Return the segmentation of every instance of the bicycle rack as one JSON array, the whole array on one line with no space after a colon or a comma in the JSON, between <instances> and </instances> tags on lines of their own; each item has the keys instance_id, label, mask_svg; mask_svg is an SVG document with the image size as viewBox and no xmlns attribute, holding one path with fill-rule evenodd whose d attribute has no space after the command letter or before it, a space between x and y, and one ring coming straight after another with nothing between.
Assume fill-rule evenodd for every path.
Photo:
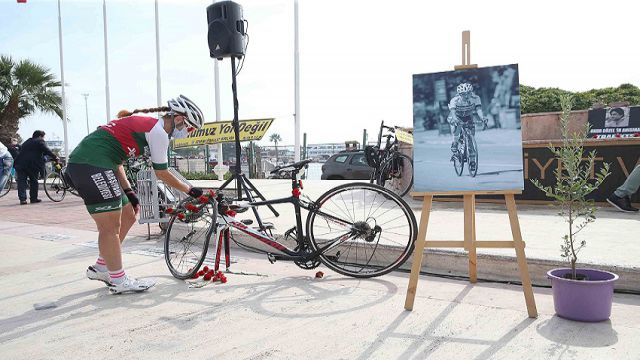
<instances>
[{"instance_id":1,"label":"bicycle rack","mask_svg":"<svg viewBox=\"0 0 640 360\"><path fill-rule=\"evenodd\" d=\"M137 182L138 196L140 203L139 223L143 224L158 223L167 223L171 217L160 210L170 207L175 208L179 202L188 197L188 195L158 180L153 169L141 170L137 174ZM184 183L191 185L177 170L170 168L168 170L177 178Z\"/></svg>"}]
</instances>

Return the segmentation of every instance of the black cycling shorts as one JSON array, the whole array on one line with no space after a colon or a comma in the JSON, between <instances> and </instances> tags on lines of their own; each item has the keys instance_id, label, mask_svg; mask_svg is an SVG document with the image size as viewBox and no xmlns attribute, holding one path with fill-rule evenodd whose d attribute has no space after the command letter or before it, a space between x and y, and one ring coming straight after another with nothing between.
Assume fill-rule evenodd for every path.
<instances>
[{"instance_id":1,"label":"black cycling shorts","mask_svg":"<svg viewBox=\"0 0 640 360\"><path fill-rule=\"evenodd\" d=\"M92 214L119 210L129 202L120 185L113 169L99 167L87 164L70 163L66 168L66 173L73 185L83 199L88 212Z\"/></svg>"}]
</instances>

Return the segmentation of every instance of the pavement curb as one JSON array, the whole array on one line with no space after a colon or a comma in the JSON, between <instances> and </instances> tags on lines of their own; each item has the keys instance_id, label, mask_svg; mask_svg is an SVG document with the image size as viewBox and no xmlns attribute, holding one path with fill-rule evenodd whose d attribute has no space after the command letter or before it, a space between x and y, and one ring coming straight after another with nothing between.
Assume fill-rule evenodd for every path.
<instances>
[{"instance_id":1,"label":"pavement curb","mask_svg":"<svg viewBox=\"0 0 640 360\"><path fill-rule=\"evenodd\" d=\"M421 271L428 274L435 274L460 277L468 277L468 256L466 252L428 249L424 253ZM521 282L516 256L509 256L477 253L477 271L479 280L515 283ZM595 268L616 273L620 277L613 287L617 290L640 292L640 268L597 264L579 263L577 267L590 268ZM547 272L552 269L567 266L566 262L545 259L527 258L528 269L533 286L549 287L551 284L547 277ZM257 248L277 253L274 249L260 243L244 233L234 232L233 236L237 241L248 244ZM402 270L410 272L413 260L413 255L401 266ZM210 242L210 251L216 248L214 237L213 235ZM232 249L242 249L232 241L231 241ZM273 234L280 241L284 240L281 234Z\"/></svg>"},{"instance_id":2,"label":"pavement curb","mask_svg":"<svg viewBox=\"0 0 640 360\"><path fill-rule=\"evenodd\" d=\"M477 264L478 278L484 280L517 283L521 281L516 257L488 254L477 254ZM467 254L463 252L436 250L427 250L423 259L422 272L444 275L468 277L468 269L469 263ZM640 292L640 269L633 267L624 267L612 265L590 264L580 263L576 266L583 268L595 268L615 273L620 277L613 287L617 290ZM547 277L547 272L552 269L569 266L566 262L545 259L527 258L528 269L533 285L549 287L551 284ZM410 272L413 258L413 255L401 268Z\"/></svg>"}]
</instances>

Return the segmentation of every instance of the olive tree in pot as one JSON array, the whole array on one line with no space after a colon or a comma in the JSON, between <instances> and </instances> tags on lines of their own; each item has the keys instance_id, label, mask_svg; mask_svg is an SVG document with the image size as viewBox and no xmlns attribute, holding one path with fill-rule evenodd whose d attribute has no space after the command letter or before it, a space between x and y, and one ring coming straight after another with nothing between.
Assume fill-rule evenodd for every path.
<instances>
[{"instance_id":1,"label":"olive tree in pot","mask_svg":"<svg viewBox=\"0 0 640 360\"><path fill-rule=\"evenodd\" d=\"M594 171L595 150L584 156L584 141L589 128L588 123L581 131L569 132L569 117L572 105L572 99L569 95L561 97L562 114L560 120L562 139L562 147L548 146L560 163L555 173L556 179L554 186L546 186L536 179L532 179L533 184L556 202L560 209L559 215L565 219L568 225L567 232L562 238L561 256L569 262L570 267L550 270L547 275L551 279L555 311L561 317L573 320L594 322L609 319L611 312L614 282L619 278L616 274L595 269L575 268L579 252L586 246L586 239L577 236L587 225L595 221L596 208L592 200L585 199L589 194L598 188L609 174L609 164L605 163L599 171Z\"/></svg>"}]
</instances>

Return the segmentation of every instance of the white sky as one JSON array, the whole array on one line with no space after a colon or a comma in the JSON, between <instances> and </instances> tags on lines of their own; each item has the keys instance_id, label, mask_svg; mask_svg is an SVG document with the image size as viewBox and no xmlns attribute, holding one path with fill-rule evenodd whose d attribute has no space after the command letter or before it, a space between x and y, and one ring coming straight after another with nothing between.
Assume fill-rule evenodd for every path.
<instances>
[{"instance_id":1,"label":"white sky","mask_svg":"<svg viewBox=\"0 0 640 360\"><path fill-rule=\"evenodd\" d=\"M640 85L637 13L640 7L633 1L584 2L564 1L446 1L300 0L301 125L310 143L361 140L363 128L369 129L369 140L374 138L380 122L412 126L412 74L446 71L461 62L461 30L472 30L472 62L484 66L519 63L520 83L538 87L558 87L570 90L585 90L629 83ZM293 62L293 0L239 0L249 24L250 41L244 67L238 78L240 118L275 117L271 130L280 134L284 144L293 144L294 83ZM182 93L197 102L211 121L215 120L213 60L208 57L206 11L211 0L160 0L161 75L163 101ZM156 86L154 0L107 0L111 110L112 118L119 110L156 106ZM102 0L62 0L62 8L65 81L71 85L67 89L70 146L75 146L86 134L85 104L81 93L89 93L88 108L90 129L106 122ZM49 67L56 76L60 73L56 0L28 0L28 4L17 4L15 0L0 0L0 54L29 59ZM35 129L45 130L49 137L63 137L61 120L37 113L21 122L20 135L27 139ZM230 61L221 62L221 106L224 120L233 116L230 80Z\"/></svg>"}]
</instances>

